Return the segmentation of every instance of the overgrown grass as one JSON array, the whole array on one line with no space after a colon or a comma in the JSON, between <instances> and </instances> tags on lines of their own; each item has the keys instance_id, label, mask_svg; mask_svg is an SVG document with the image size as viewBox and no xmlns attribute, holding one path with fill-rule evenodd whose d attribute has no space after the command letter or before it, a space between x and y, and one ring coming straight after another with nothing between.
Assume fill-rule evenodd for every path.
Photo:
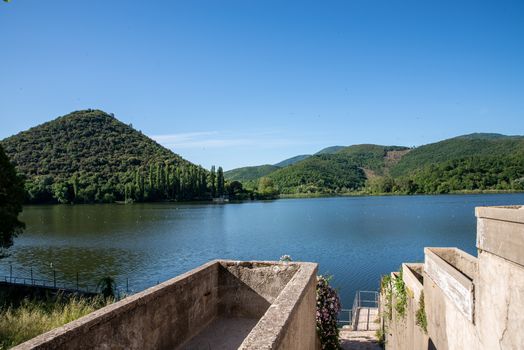
<instances>
[{"instance_id":1,"label":"overgrown grass","mask_svg":"<svg viewBox=\"0 0 524 350\"><path fill-rule=\"evenodd\" d=\"M89 298L82 298L76 297L67 299L59 298L54 301L40 301L24 299L19 306L11 306L0 309L0 350L8 349L27 340L79 318L92 312L112 302L112 299L105 299L101 297Z\"/></svg>"}]
</instances>

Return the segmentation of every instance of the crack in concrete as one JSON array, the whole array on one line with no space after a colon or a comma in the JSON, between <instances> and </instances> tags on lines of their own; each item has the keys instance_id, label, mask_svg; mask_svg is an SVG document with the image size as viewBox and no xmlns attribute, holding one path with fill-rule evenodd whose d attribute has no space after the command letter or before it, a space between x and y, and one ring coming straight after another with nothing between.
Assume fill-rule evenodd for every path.
<instances>
[{"instance_id":1,"label":"crack in concrete","mask_svg":"<svg viewBox=\"0 0 524 350\"><path fill-rule=\"evenodd\" d=\"M502 349L503 349L503 347L502 343L508 329L509 319L510 304L511 294L511 290L506 300L506 313L503 332L502 333L499 339L499 348Z\"/></svg>"}]
</instances>

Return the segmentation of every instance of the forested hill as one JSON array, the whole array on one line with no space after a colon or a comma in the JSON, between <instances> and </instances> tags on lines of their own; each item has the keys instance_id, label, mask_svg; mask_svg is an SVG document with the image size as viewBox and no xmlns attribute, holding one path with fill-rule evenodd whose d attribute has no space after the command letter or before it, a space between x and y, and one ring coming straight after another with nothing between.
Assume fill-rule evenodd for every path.
<instances>
[{"instance_id":1,"label":"forested hill","mask_svg":"<svg viewBox=\"0 0 524 350\"><path fill-rule=\"evenodd\" d=\"M388 157L392 152L404 153L410 150L406 147L396 146L386 146L367 144L344 147L336 146L330 149L335 153L322 152L287 167L275 171L268 175L282 193L288 194L299 193L341 193L354 191L363 188L368 176L383 175L387 173L390 166L394 164Z\"/></svg>"},{"instance_id":2,"label":"forested hill","mask_svg":"<svg viewBox=\"0 0 524 350\"><path fill-rule=\"evenodd\" d=\"M366 144L343 147L338 146L330 147L312 156L281 169L275 169L264 176L273 182L269 184L284 194L373 193L427 194L450 193L464 191L524 191L524 136L508 136L497 134L476 133L461 136L414 148ZM246 184L256 188L256 180L252 180Z\"/></svg>"},{"instance_id":3,"label":"forested hill","mask_svg":"<svg viewBox=\"0 0 524 350\"><path fill-rule=\"evenodd\" d=\"M236 181L245 182L259 179L259 178L267 175L281 168L278 166L266 164L267 165L253 166L245 167L233 169L225 172L224 174L225 178L232 181Z\"/></svg>"},{"instance_id":4,"label":"forested hill","mask_svg":"<svg viewBox=\"0 0 524 350\"><path fill-rule=\"evenodd\" d=\"M99 110L84 110L74 112L5 139L1 143L6 153L19 172L25 175L28 198L29 202L92 202L122 200L160 200L172 197L190 199L208 196L216 189L210 189L207 183L208 172L200 167L194 165L154 141L129 125L124 124L111 115Z\"/></svg>"},{"instance_id":5,"label":"forested hill","mask_svg":"<svg viewBox=\"0 0 524 350\"><path fill-rule=\"evenodd\" d=\"M471 157L499 157L503 158L524 152L524 136L508 136L499 134L487 133L473 133L475 134L464 135L421 146L414 149L403 157L391 171L392 176L398 176L407 175L418 169L444 162Z\"/></svg>"}]
</instances>

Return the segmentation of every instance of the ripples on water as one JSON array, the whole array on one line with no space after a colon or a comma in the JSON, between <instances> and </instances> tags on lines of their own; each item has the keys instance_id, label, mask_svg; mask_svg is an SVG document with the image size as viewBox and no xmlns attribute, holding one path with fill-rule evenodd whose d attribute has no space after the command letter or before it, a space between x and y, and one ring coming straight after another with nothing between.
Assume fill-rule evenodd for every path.
<instances>
[{"instance_id":1,"label":"ripples on water","mask_svg":"<svg viewBox=\"0 0 524 350\"><path fill-rule=\"evenodd\" d=\"M422 261L424 246L455 246L475 255L476 221L473 207L487 205L524 204L524 194L497 195L396 196L384 197L349 197L281 200L220 205L214 204L162 204L47 206L25 207L22 219L27 225L26 231L16 240L10 258L0 260L1 274L9 274L9 264L12 263L14 274L28 276L32 266L35 276L52 279L54 267L58 279L75 280L77 271L81 280L94 285L101 276L113 275L122 287L128 277L132 290L138 291L186 271L212 259L267 260L278 260L281 255L288 254L295 260L319 262L320 273L334 275L333 284L339 289L344 307L350 308L355 290L377 290L381 275L397 269L402 262Z\"/></svg>"}]
</instances>

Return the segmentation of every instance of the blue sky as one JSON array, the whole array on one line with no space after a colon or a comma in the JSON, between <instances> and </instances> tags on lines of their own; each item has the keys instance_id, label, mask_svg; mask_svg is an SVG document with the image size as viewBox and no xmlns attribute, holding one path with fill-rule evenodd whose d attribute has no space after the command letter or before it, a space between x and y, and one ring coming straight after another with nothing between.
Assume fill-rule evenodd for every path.
<instances>
[{"instance_id":1,"label":"blue sky","mask_svg":"<svg viewBox=\"0 0 524 350\"><path fill-rule=\"evenodd\" d=\"M207 167L214 163L228 169L240 166L273 163L294 155L315 152L326 146L365 143L419 145L470 132L494 132L524 135L524 1L402 1L398 0L322 1L116 1L93 1L13 0L9 3L0 2L0 43L2 62L0 66L0 139L74 110L96 108L114 113L116 117L153 137L189 160Z\"/></svg>"}]
</instances>

